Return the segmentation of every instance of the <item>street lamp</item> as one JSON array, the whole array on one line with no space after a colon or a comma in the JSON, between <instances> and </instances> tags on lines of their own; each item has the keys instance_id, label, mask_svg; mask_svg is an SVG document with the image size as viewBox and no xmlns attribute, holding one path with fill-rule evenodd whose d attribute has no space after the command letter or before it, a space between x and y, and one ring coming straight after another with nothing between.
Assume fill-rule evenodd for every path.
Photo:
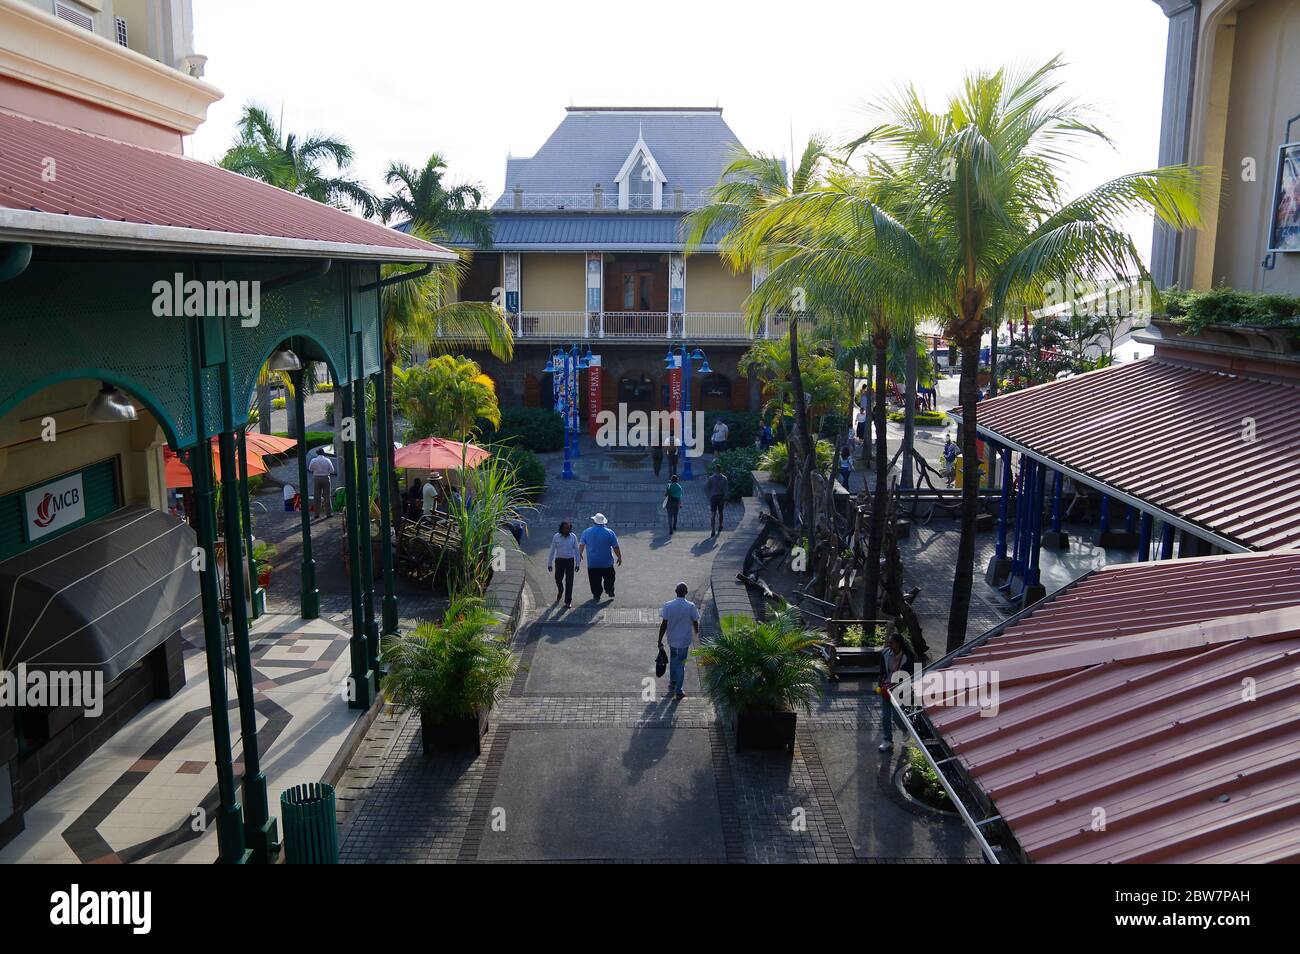
<instances>
[{"instance_id":1,"label":"street lamp","mask_svg":"<svg viewBox=\"0 0 1300 954\"><path fill-rule=\"evenodd\" d=\"M682 387L682 415L681 428L683 465L681 477L686 480L693 480L693 469L687 446L686 431L691 412L691 395L690 380L693 361L700 361L699 373L710 374L711 370L705 353L698 346L691 352L685 343L675 349L670 346L666 359L666 364L670 369L676 367L680 360Z\"/></svg>"},{"instance_id":2,"label":"street lamp","mask_svg":"<svg viewBox=\"0 0 1300 954\"><path fill-rule=\"evenodd\" d=\"M563 346L554 350L542 372L552 375L554 409L563 415L565 427L564 456L562 479L573 479L572 459L581 456L578 438L579 426L579 372L590 367L591 352L589 346L585 355L581 354L576 343L569 348L567 355Z\"/></svg>"}]
</instances>

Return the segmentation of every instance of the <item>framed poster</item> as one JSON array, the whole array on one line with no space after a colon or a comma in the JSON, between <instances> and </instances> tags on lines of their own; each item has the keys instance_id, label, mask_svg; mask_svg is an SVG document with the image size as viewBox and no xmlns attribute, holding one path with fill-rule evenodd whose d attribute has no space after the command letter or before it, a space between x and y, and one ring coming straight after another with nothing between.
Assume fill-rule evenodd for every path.
<instances>
[{"instance_id":1,"label":"framed poster","mask_svg":"<svg viewBox=\"0 0 1300 954\"><path fill-rule=\"evenodd\" d=\"M1270 228L1269 252L1300 252L1300 142L1290 142L1279 147L1278 166Z\"/></svg>"}]
</instances>

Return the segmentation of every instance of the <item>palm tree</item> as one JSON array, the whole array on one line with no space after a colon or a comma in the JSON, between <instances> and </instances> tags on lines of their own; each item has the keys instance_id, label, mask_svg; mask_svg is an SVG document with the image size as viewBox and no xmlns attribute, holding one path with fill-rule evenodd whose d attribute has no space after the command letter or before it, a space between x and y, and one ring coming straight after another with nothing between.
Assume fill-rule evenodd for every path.
<instances>
[{"instance_id":1,"label":"palm tree","mask_svg":"<svg viewBox=\"0 0 1300 954\"><path fill-rule=\"evenodd\" d=\"M316 132L301 138L295 133L284 134L265 108L250 103L245 105L237 124L237 137L218 163L220 167L302 196L343 209L356 208L368 217L376 211L375 198L365 186L349 175L354 159L353 150L343 139ZM262 433L271 434L270 386L274 378L264 366L257 381L257 403L262 412L257 425Z\"/></svg>"},{"instance_id":2,"label":"palm tree","mask_svg":"<svg viewBox=\"0 0 1300 954\"><path fill-rule=\"evenodd\" d=\"M473 360L461 356L440 355L423 364L395 372L395 389L394 402L401 407L410 424L410 437L418 439L433 435L465 442L473 435L477 421L482 417L497 427L500 423L500 413L494 383Z\"/></svg>"},{"instance_id":3,"label":"palm tree","mask_svg":"<svg viewBox=\"0 0 1300 954\"><path fill-rule=\"evenodd\" d=\"M444 351L466 345L485 348L502 361L512 358L513 340L508 318L498 303L454 301L455 291L466 275L470 253L464 252L459 262L434 267L426 274L383 288L384 344L385 412L389 434L395 434L393 393L395 364L413 344ZM447 163L435 152L419 171L401 162L390 163L384 180L394 190L378 202L379 215L387 222L396 215L406 217L408 233L430 242L470 241L479 246L491 245L491 218L481 206L481 190L469 185L444 186L442 179ZM400 525L402 518L395 469L390 466L395 521ZM383 267L384 279L417 268L396 265Z\"/></svg>"},{"instance_id":4,"label":"palm tree","mask_svg":"<svg viewBox=\"0 0 1300 954\"><path fill-rule=\"evenodd\" d=\"M976 451L976 399L980 341L991 319L1012 299L1042 301L1049 283L1074 275L1120 277L1132 274L1151 280L1131 237L1121 229L1125 215L1149 210L1178 230L1197 223L1203 177L1194 169L1175 166L1124 175L1066 201L1060 175L1074 145L1087 140L1108 141L1079 104L1060 96L1059 56L1036 68L973 73L942 111L931 111L913 86L883 98L873 110L879 122L851 144L872 163L889 166L901 200L886 214L870 195L849 195L843 200L877 232L878 239L905 253L916 291L928 299L929 310L946 322L946 335L960 347L963 480L960 539L948 626L947 649L951 651L965 642L973 573L979 473Z\"/></svg>"},{"instance_id":5,"label":"palm tree","mask_svg":"<svg viewBox=\"0 0 1300 954\"><path fill-rule=\"evenodd\" d=\"M685 221L688 254L708 242L717 241L723 261L735 272L768 270L780 261L785 251L775 244L759 243L746 238L748 226L770 203L804 191L819 182L834 161L824 137L813 135L806 144L796 169L788 176L784 161L770 154L750 152L738 147L731 161L710 193L710 203L688 214ZM815 442L809 420L809 406L802 379L799 352L799 321L807 309L806 289L770 304L765 310L747 309L747 319L751 332L757 332L771 311L789 315L790 380L794 417L791 447L800 464L798 470L802 475L799 509L806 526L812 523L812 473L815 466Z\"/></svg>"},{"instance_id":6,"label":"palm tree","mask_svg":"<svg viewBox=\"0 0 1300 954\"><path fill-rule=\"evenodd\" d=\"M344 140L318 132L300 138L296 133L285 134L264 107L250 103L245 105L237 124L238 136L218 163L223 168L311 199L343 209L355 208L369 218L376 212L375 197L361 182L349 175L354 159L353 150Z\"/></svg>"}]
</instances>

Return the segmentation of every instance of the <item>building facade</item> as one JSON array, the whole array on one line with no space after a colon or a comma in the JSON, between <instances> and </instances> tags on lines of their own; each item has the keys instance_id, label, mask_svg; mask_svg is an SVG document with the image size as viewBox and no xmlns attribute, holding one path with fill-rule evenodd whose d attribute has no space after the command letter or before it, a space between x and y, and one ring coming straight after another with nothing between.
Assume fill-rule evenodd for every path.
<instances>
[{"instance_id":1,"label":"building facade","mask_svg":"<svg viewBox=\"0 0 1300 954\"><path fill-rule=\"evenodd\" d=\"M568 108L563 121L532 158L507 158L503 193L492 206L493 243L488 249L461 243L474 252L469 277L459 291L461 300L498 301L508 311L516 339L515 359L506 365L485 354L474 355L496 382L503 405L550 406L550 377L542 371L553 348L577 344L601 356L601 409L668 409L672 399L665 350L684 344L705 350L712 372L692 378L692 407L701 410L757 410L758 386L739 373L736 364L756 336L775 334L774 327L749 328L742 309L753 284L749 272L735 273L721 260L714 243L686 255L683 217L707 201L707 190L717 183L739 142L717 108Z\"/></svg>"},{"instance_id":2,"label":"building facade","mask_svg":"<svg viewBox=\"0 0 1300 954\"><path fill-rule=\"evenodd\" d=\"M1174 283L1184 288L1205 289L1222 284L1248 291L1300 295L1300 57L1300 3L1295 0L1155 0L1170 18L1159 158L1160 164L1187 163L1222 172L1220 200L1207 209L1205 226L1179 235L1157 223L1152 254L1152 273L1161 288Z\"/></svg>"}]
</instances>

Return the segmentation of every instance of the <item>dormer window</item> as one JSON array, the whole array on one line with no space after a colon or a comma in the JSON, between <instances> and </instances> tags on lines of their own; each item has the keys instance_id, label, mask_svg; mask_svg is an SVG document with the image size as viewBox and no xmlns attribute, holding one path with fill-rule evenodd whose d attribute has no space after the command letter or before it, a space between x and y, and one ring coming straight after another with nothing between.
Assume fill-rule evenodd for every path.
<instances>
[{"instance_id":1,"label":"dormer window","mask_svg":"<svg viewBox=\"0 0 1300 954\"><path fill-rule=\"evenodd\" d=\"M643 139L639 138L616 177L619 190L619 209L646 210L662 208L663 188L666 182L666 178Z\"/></svg>"}]
</instances>

